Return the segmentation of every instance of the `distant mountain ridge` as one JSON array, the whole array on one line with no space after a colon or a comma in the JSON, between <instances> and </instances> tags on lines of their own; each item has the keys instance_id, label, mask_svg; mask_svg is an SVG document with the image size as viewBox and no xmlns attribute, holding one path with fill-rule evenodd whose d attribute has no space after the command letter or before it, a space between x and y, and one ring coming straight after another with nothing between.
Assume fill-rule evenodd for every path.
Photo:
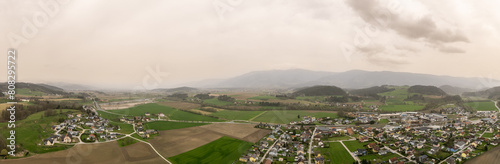
<instances>
[{"instance_id":1,"label":"distant mountain ridge","mask_svg":"<svg viewBox=\"0 0 500 164\"><path fill-rule=\"evenodd\" d=\"M299 69L292 69L289 70L255 71L231 78L210 83L198 82L194 83L190 83L190 86L202 88L280 88L284 89L289 88L297 88L321 85L335 86L346 89L358 89L386 85L395 85L399 86L406 85L412 86L413 85L442 86L447 85L460 88L470 88L477 89L490 88L496 86L500 86L500 80L489 79L487 84L482 83L486 80L479 78L470 78L446 76L401 72L379 71L372 71L354 70L343 72L334 72L314 71Z\"/></svg>"}]
</instances>

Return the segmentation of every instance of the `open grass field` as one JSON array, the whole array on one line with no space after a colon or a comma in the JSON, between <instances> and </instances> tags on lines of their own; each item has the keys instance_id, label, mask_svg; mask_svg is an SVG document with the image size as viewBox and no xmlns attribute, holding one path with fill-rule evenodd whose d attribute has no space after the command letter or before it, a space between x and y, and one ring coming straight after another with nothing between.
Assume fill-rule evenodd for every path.
<instances>
[{"instance_id":1,"label":"open grass field","mask_svg":"<svg viewBox=\"0 0 500 164\"><path fill-rule=\"evenodd\" d=\"M492 133L485 133L480 137L489 138L491 138L495 135Z\"/></svg>"},{"instance_id":2,"label":"open grass field","mask_svg":"<svg viewBox=\"0 0 500 164\"><path fill-rule=\"evenodd\" d=\"M48 137L53 135L54 132L51 128L52 125L58 124L58 118L67 118L66 113L68 112L77 113L80 111L68 109L63 109L63 114L54 116L46 117L41 118L45 111L40 112L30 115L26 119L22 120L16 122L16 144L21 145L24 149L28 150L32 153L36 154L57 151L66 149L73 146L62 145L46 146L39 146L38 144L42 142L42 140ZM7 138L9 134L9 130L7 126L2 126L0 129L0 134L2 138ZM59 110L56 111L59 113Z\"/></svg>"},{"instance_id":3,"label":"open grass field","mask_svg":"<svg viewBox=\"0 0 500 164\"><path fill-rule=\"evenodd\" d=\"M83 144L77 145L72 148L62 151L44 154L35 155L27 158L16 159L0 160L0 163L5 164L24 164L28 163L45 164L79 163L120 163L133 164L156 163L167 163L162 159L147 145L143 143L138 143L124 147L119 147L116 142L107 142L109 143L89 144Z\"/></svg>"},{"instance_id":4,"label":"open grass field","mask_svg":"<svg viewBox=\"0 0 500 164\"><path fill-rule=\"evenodd\" d=\"M378 122L381 124L385 124L389 123L389 120L387 119L382 119Z\"/></svg>"},{"instance_id":5,"label":"open grass field","mask_svg":"<svg viewBox=\"0 0 500 164\"><path fill-rule=\"evenodd\" d=\"M178 122L160 121L156 121L154 122L149 122L145 124L146 129L153 129L161 131L166 130L180 129L185 128L198 126L207 125L207 123L192 123Z\"/></svg>"},{"instance_id":6,"label":"open grass field","mask_svg":"<svg viewBox=\"0 0 500 164\"><path fill-rule=\"evenodd\" d=\"M268 100L275 99L280 99L275 97L275 96L254 96L256 97L251 97L247 99L260 100Z\"/></svg>"},{"instance_id":7,"label":"open grass field","mask_svg":"<svg viewBox=\"0 0 500 164\"><path fill-rule=\"evenodd\" d=\"M218 123L208 125L179 129L160 131L160 135L148 140L162 155L166 157L170 157L178 155L189 151L209 143L218 139L221 137L226 136L240 140L246 141L252 143L254 143L269 133L271 131L261 129L253 128L254 125L250 124L234 124Z\"/></svg>"},{"instance_id":8,"label":"open grass field","mask_svg":"<svg viewBox=\"0 0 500 164\"><path fill-rule=\"evenodd\" d=\"M396 157L400 157L399 155L392 153L388 153L388 154L381 156L377 154L370 154L362 156L359 156L360 159L365 159L369 161L373 161L375 159L380 159L382 161L387 161L391 158Z\"/></svg>"},{"instance_id":9,"label":"open grass field","mask_svg":"<svg viewBox=\"0 0 500 164\"><path fill-rule=\"evenodd\" d=\"M154 103L149 103L151 104L146 104L133 107L125 109L115 110L110 110L109 112L127 115L132 116L144 116L145 113L148 112L152 115L155 115L161 112L165 114L169 119L176 120L198 121L211 121L213 122L222 121L215 118L205 116L187 112L172 108L167 106L161 105Z\"/></svg>"},{"instance_id":10,"label":"open grass field","mask_svg":"<svg viewBox=\"0 0 500 164\"><path fill-rule=\"evenodd\" d=\"M490 101L477 101L475 102L467 102L466 105L471 107L477 110L478 111L496 111L498 110L495 106L494 102Z\"/></svg>"},{"instance_id":11,"label":"open grass field","mask_svg":"<svg viewBox=\"0 0 500 164\"><path fill-rule=\"evenodd\" d=\"M402 111L417 111L422 109L426 106L422 105L383 105L379 107L382 111L389 111L393 112Z\"/></svg>"},{"instance_id":12,"label":"open grass field","mask_svg":"<svg viewBox=\"0 0 500 164\"><path fill-rule=\"evenodd\" d=\"M345 141L343 142L349 150L351 152L356 151L358 149L366 149L365 145L368 145L370 143L374 143L373 141L369 142L366 142L362 143L357 140L353 141Z\"/></svg>"},{"instance_id":13,"label":"open grass field","mask_svg":"<svg viewBox=\"0 0 500 164\"><path fill-rule=\"evenodd\" d=\"M248 120L264 112L265 111L245 111L227 110L223 110L210 114L213 116L215 116L229 120Z\"/></svg>"},{"instance_id":14,"label":"open grass field","mask_svg":"<svg viewBox=\"0 0 500 164\"><path fill-rule=\"evenodd\" d=\"M340 142L332 142L328 143L330 147L328 148L319 148L319 149L324 157L325 157L325 160L330 160L330 163L339 164L351 164L355 161L354 160L349 153L342 145Z\"/></svg>"},{"instance_id":15,"label":"open grass field","mask_svg":"<svg viewBox=\"0 0 500 164\"><path fill-rule=\"evenodd\" d=\"M41 96L39 97L46 95L46 94L40 91L33 91L27 88L18 88L16 89L15 90L17 95L28 96Z\"/></svg>"},{"instance_id":16,"label":"open grass field","mask_svg":"<svg viewBox=\"0 0 500 164\"><path fill-rule=\"evenodd\" d=\"M173 163L184 164L197 164L204 163L225 164L229 164L238 159L240 155L246 151L246 150L252 146L252 143L232 138L228 137L221 137L221 138L202 146L187 152L169 158Z\"/></svg>"},{"instance_id":17,"label":"open grass field","mask_svg":"<svg viewBox=\"0 0 500 164\"><path fill-rule=\"evenodd\" d=\"M193 103L184 102L176 101L167 101L163 102L159 102L158 104L168 106L174 108L183 110L196 109L201 107L201 105Z\"/></svg>"},{"instance_id":18,"label":"open grass field","mask_svg":"<svg viewBox=\"0 0 500 164\"><path fill-rule=\"evenodd\" d=\"M301 121L303 116L310 116L318 118L323 117L329 117L334 118L338 117L336 113L324 112L301 111L299 111L301 110L275 110L271 111L268 111L265 113L259 116L253 120L252 121L258 122L279 123L288 123L291 121ZM300 116L300 118L297 117Z\"/></svg>"},{"instance_id":19,"label":"open grass field","mask_svg":"<svg viewBox=\"0 0 500 164\"><path fill-rule=\"evenodd\" d=\"M347 136L340 136L338 137L333 137L326 139L329 141L335 141L346 140L353 139L351 137Z\"/></svg>"},{"instance_id":20,"label":"open grass field","mask_svg":"<svg viewBox=\"0 0 500 164\"><path fill-rule=\"evenodd\" d=\"M233 102L221 101L216 98L211 98L213 99L207 99L203 101L203 103L208 104L216 105L219 106L223 106L234 105L234 103Z\"/></svg>"}]
</instances>

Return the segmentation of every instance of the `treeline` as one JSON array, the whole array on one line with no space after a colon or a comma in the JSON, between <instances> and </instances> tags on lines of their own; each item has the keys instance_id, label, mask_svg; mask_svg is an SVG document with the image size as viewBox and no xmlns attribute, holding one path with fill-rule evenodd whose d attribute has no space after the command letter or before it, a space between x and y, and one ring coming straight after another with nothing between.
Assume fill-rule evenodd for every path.
<instances>
[{"instance_id":1,"label":"treeline","mask_svg":"<svg viewBox=\"0 0 500 164\"><path fill-rule=\"evenodd\" d=\"M214 98L214 96L210 96L210 95L211 94L207 93L202 94L204 93L200 94L197 94L193 97L195 98L202 99L200 100L210 99Z\"/></svg>"},{"instance_id":2,"label":"treeline","mask_svg":"<svg viewBox=\"0 0 500 164\"><path fill-rule=\"evenodd\" d=\"M216 98L220 101L234 102L235 100L236 99L226 95L221 95Z\"/></svg>"},{"instance_id":3,"label":"treeline","mask_svg":"<svg viewBox=\"0 0 500 164\"><path fill-rule=\"evenodd\" d=\"M184 93L174 93L174 94L167 96L167 97L179 99L184 100L187 98L188 98L188 94Z\"/></svg>"},{"instance_id":4,"label":"treeline","mask_svg":"<svg viewBox=\"0 0 500 164\"><path fill-rule=\"evenodd\" d=\"M309 96L326 96L341 95L345 95L347 94L345 91L338 87L334 86L312 86L314 87L310 87L302 89L301 89L293 93L293 95L300 96L300 95Z\"/></svg>"},{"instance_id":5,"label":"treeline","mask_svg":"<svg viewBox=\"0 0 500 164\"><path fill-rule=\"evenodd\" d=\"M353 90L352 89L349 93L354 95L365 96L370 96L377 95L379 93L389 92L395 90L395 88L389 88L385 86L375 86L373 87L368 88Z\"/></svg>"},{"instance_id":6,"label":"treeline","mask_svg":"<svg viewBox=\"0 0 500 164\"><path fill-rule=\"evenodd\" d=\"M463 101L461 97L457 95L453 96L446 96L442 98L436 99L431 99L426 101L428 102L423 109L424 110L428 110L435 109L441 106L442 105L452 103L456 104L460 106L464 106L463 103Z\"/></svg>"},{"instance_id":7,"label":"treeline","mask_svg":"<svg viewBox=\"0 0 500 164\"><path fill-rule=\"evenodd\" d=\"M16 111L15 116L16 116L16 120L22 120L26 118L30 115L39 112L54 109L74 109L83 111L83 106L76 102L56 101L40 101L37 99L33 100L35 101L29 101L33 103L33 105L27 105L27 106L20 104L15 104ZM8 121L10 116L10 112L5 110L3 110L1 116L2 116L0 122L4 122ZM52 111L48 112L49 116L55 115Z\"/></svg>"},{"instance_id":8,"label":"treeline","mask_svg":"<svg viewBox=\"0 0 500 164\"><path fill-rule=\"evenodd\" d=\"M262 106L281 106L281 103L279 102L259 102L259 105Z\"/></svg>"}]
</instances>

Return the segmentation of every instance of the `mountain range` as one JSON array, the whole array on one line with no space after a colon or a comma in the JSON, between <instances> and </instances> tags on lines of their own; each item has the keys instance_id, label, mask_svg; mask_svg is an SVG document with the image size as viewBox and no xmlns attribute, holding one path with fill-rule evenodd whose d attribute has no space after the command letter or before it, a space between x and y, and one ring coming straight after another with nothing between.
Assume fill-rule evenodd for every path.
<instances>
[{"instance_id":1,"label":"mountain range","mask_svg":"<svg viewBox=\"0 0 500 164\"><path fill-rule=\"evenodd\" d=\"M299 69L291 69L289 70L280 70L258 71L248 73L231 78L220 80L201 81L189 83L189 87L210 88L279 88L283 89L290 88L297 88L318 85L331 85L343 88L354 89L366 88L374 86L387 85L420 85L445 86L449 89L456 89L463 91L479 90L489 88L496 86L500 86L500 81L495 79L473 78L445 76L425 74L401 72L381 71L372 71L354 70L343 72L336 72L314 71Z\"/></svg>"}]
</instances>

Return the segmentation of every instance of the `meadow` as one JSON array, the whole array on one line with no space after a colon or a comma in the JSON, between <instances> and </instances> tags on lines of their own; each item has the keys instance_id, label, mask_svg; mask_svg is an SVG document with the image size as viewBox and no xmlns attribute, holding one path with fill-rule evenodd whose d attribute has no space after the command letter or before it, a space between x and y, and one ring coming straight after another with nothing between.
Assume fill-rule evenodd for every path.
<instances>
[{"instance_id":1,"label":"meadow","mask_svg":"<svg viewBox=\"0 0 500 164\"><path fill-rule=\"evenodd\" d=\"M325 117L337 118L338 117L336 113L321 112L311 111L288 110L287 110L275 110L271 111L268 111L252 120L252 121L257 122L279 123L286 124L284 123L288 123L291 121L301 121L303 116L309 116L318 118Z\"/></svg>"},{"instance_id":2,"label":"meadow","mask_svg":"<svg viewBox=\"0 0 500 164\"><path fill-rule=\"evenodd\" d=\"M149 103L151 104L146 104L133 107L125 109L115 110L108 110L109 112L126 115L131 116L144 116L146 112L149 112L152 116L150 117L156 117L153 115L155 115L161 112L165 114L169 119L174 120L198 121L205 121L218 122L222 121L215 118L210 117L183 111L170 107L153 103ZM117 116L113 116L111 117L115 117ZM100 112L103 113L105 112Z\"/></svg>"},{"instance_id":3,"label":"meadow","mask_svg":"<svg viewBox=\"0 0 500 164\"><path fill-rule=\"evenodd\" d=\"M245 111L227 110L223 110L210 114L210 115L222 118L229 120L248 120L264 112L265 111Z\"/></svg>"},{"instance_id":4,"label":"meadow","mask_svg":"<svg viewBox=\"0 0 500 164\"><path fill-rule=\"evenodd\" d=\"M466 105L475 109L478 111L494 111L498 110L495 106L494 102L490 101L478 101L474 102L467 102Z\"/></svg>"},{"instance_id":5,"label":"meadow","mask_svg":"<svg viewBox=\"0 0 500 164\"><path fill-rule=\"evenodd\" d=\"M21 145L22 148L28 150L32 153L38 154L43 153L57 151L66 149L72 147L71 145L63 145L57 144L53 146L39 146L43 139L47 138L53 135L54 132L51 128L52 125L58 124L58 119L63 118L67 119L66 113L81 113L77 110L67 109L62 109L63 114L52 116L47 117L43 116L45 111L35 113L29 116L25 119L16 122L16 138L16 145ZM0 133L2 138L7 138L9 134L9 130L6 125L5 126L0 127ZM61 110L56 110L58 114Z\"/></svg>"},{"instance_id":6,"label":"meadow","mask_svg":"<svg viewBox=\"0 0 500 164\"><path fill-rule=\"evenodd\" d=\"M340 142L329 142L331 143L327 143L331 147L327 148L320 148L318 149L322 152L321 153L325 158L325 160L330 160L330 163L341 164L351 164L355 161L354 160L349 153L342 145Z\"/></svg>"},{"instance_id":7,"label":"meadow","mask_svg":"<svg viewBox=\"0 0 500 164\"><path fill-rule=\"evenodd\" d=\"M239 156L252 146L252 143L224 136L214 141L202 146L184 153L168 158L172 163L193 164L206 163L227 164L231 163L239 158Z\"/></svg>"},{"instance_id":8,"label":"meadow","mask_svg":"<svg viewBox=\"0 0 500 164\"><path fill-rule=\"evenodd\" d=\"M211 98L213 99L209 99L203 100L203 103L215 105L219 106L223 106L234 105L234 103L232 102L225 101L221 101L216 98Z\"/></svg>"},{"instance_id":9,"label":"meadow","mask_svg":"<svg viewBox=\"0 0 500 164\"><path fill-rule=\"evenodd\" d=\"M145 124L146 129L153 129L161 131L166 130L179 129L191 127L206 125L208 125L208 123L191 123L179 122L161 121L155 121L153 122L149 122Z\"/></svg>"}]
</instances>

